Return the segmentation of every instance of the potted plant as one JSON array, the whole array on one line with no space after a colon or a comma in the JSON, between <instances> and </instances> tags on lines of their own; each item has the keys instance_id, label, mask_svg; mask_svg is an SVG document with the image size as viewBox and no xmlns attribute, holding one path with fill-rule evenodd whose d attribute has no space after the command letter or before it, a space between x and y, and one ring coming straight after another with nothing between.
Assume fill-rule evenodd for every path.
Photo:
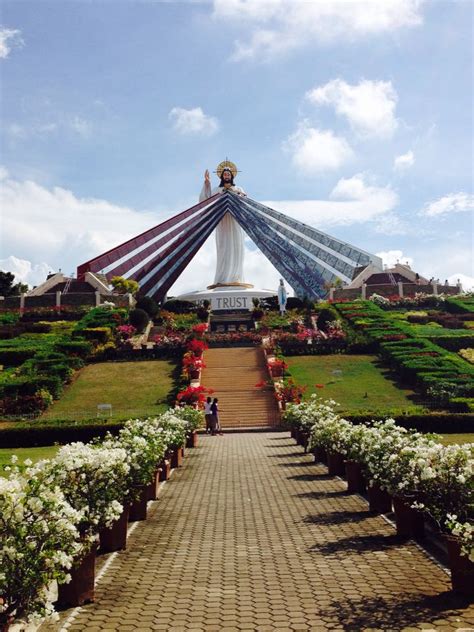
<instances>
[{"instance_id":1,"label":"potted plant","mask_svg":"<svg viewBox=\"0 0 474 632\"><path fill-rule=\"evenodd\" d=\"M276 357L270 357L266 360L272 377L279 377L283 376L285 371L288 367L288 366L283 359Z\"/></svg>"},{"instance_id":2,"label":"potted plant","mask_svg":"<svg viewBox=\"0 0 474 632\"><path fill-rule=\"evenodd\" d=\"M199 379L201 371L206 366L204 362L200 356L196 356L193 352L189 351L184 354L182 362L183 372L185 376L189 379Z\"/></svg>"},{"instance_id":3,"label":"potted plant","mask_svg":"<svg viewBox=\"0 0 474 632\"><path fill-rule=\"evenodd\" d=\"M99 444L85 444L78 442L63 446L51 461L46 461L42 471L44 483L59 486L70 505L82 514L78 527L83 544L84 556L75 560L75 564L71 570L71 582L59 586L58 602L63 606L77 606L94 600L94 584L95 554L97 547L97 537L101 529L109 526L121 516L123 509L123 502L128 490L127 485L130 468L126 451L118 447L105 447Z\"/></svg>"},{"instance_id":4,"label":"potted plant","mask_svg":"<svg viewBox=\"0 0 474 632\"><path fill-rule=\"evenodd\" d=\"M0 593L2 600L0 611L0 629L5 632L14 621L38 621L53 614L54 610L46 589L53 580L64 583L70 580L69 572L75 559L82 555L84 546L80 539L78 525L82 519L82 513L71 507L58 485L45 485L40 467L28 468L22 473L15 466L9 478L0 478L0 533L2 544L0 551ZM24 461L27 466L32 462Z\"/></svg>"}]
</instances>

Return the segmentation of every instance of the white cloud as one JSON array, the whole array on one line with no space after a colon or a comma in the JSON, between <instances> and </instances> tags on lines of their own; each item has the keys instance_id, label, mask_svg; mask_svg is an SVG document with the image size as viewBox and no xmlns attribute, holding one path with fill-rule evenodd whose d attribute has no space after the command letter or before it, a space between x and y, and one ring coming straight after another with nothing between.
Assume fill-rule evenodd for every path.
<instances>
[{"instance_id":1,"label":"white cloud","mask_svg":"<svg viewBox=\"0 0 474 632\"><path fill-rule=\"evenodd\" d=\"M9 174L8 170L4 167L0 165L0 181L8 178Z\"/></svg>"},{"instance_id":2,"label":"white cloud","mask_svg":"<svg viewBox=\"0 0 474 632\"><path fill-rule=\"evenodd\" d=\"M354 131L363 136L386 138L391 138L398 124L395 115L397 96L391 82L363 80L356 85L351 85L340 79L335 79L323 85L315 88L307 93L306 98L315 105L333 105L338 115L346 117Z\"/></svg>"},{"instance_id":3,"label":"white cloud","mask_svg":"<svg viewBox=\"0 0 474 632\"><path fill-rule=\"evenodd\" d=\"M330 130L321 130L311 127L307 121L301 121L295 132L284 142L283 147L292 154L292 161L295 166L306 174L310 175L324 171L337 169L350 160L354 156L353 151L345 138L336 135Z\"/></svg>"},{"instance_id":4,"label":"white cloud","mask_svg":"<svg viewBox=\"0 0 474 632\"><path fill-rule=\"evenodd\" d=\"M74 116L71 119L67 117L60 121L56 122L51 121L42 123L34 122L27 125L22 125L15 122L11 123L5 128L8 136L15 141L19 141L35 137L45 137L60 131L65 133L72 132L84 138L90 137L93 127L91 122L79 116Z\"/></svg>"},{"instance_id":5,"label":"white cloud","mask_svg":"<svg viewBox=\"0 0 474 632\"><path fill-rule=\"evenodd\" d=\"M339 180L331 193L331 200L297 200L267 201L263 204L287 214L305 223L321 228L325 228L338 225L349 225L374 221L376 226L392 213L398 202L398 195L389 187L378 187L366 183L364 175L359 174L351 178Z\"/></svg>"},{"instance_id":6,"label":"white cloud","mask_svg":"<svg viewBox=\"0 0 474 632\"><path fill-rule=\"evenodd\" d=\"M203 111L201 107L194 108L189 110L175 106L169 113L169 117L173 124L173 129L183 135L194 135L211 136L217 132L219 128L219 123L217 118L207 115Z\"/></svg>"},{"instance_id":7,"label":"white cloud","mask_svg":"<svg viewBox=\"0 0 474 632\"><path fill-rule=\"evenodd\" d=\"M8 57L13 47L20 47L25 43L21 37L21 31L17 29L12 29L2 28L0 31L0 59L4 59Z\"/></svg>"},{"instance_id":8,"label":"white cloud","mask_svg":"<svg viewBox=\"0 0 474 632\"><path fill-rule=\"evenodd\" d=\"M407 169L412 166L415 162L414 154L412 150L410 150L404 154L395 157L394 162L394 170L401 171Z\"/></svg>"},{"instance_id":9,"label":"white cloud","mask_svg":"<svg viewBox=\"0 0 474 632\"><path fill-rule=\"evenodd\" d=\"M376 252L376 255L382 259L384 265L390 268L395 267L396 263L407 264L411 267L413 267L414 258L404 254L402 250L391 250L389 251Z\"/></svg>"},{"instance_id":10,"label":"white cloud","mask_svg":"<svg viewBox=\"0 0 474 632\"><path fill-rule=\"evenodd\" d=\"M83 137L87 137L91 135L92 129L92 124L88 121L78 116L76 116L71 119L70 124L70 128L79 135ZM54 126L50 131L56 129Z\"/></svg>"},{"instance_id":11,"label":"white cloud","mask_svg":"<svg viewBox=\"0 0 474 632\"><path fill-rule=\"evenodd\" d=\"M474 291L474 276L471 276L461 273L457 274L453 274L448 277L448 281L450 285L456 285L459 281L461 284L464 292Z\"/></svg>"},{"instance_id":12,"label":"white cloud","mask_svg":"<svg viewBox=\"0 0 474 632\"><path fill-rule=\"evenodd\" d=\"M431 217L453 213L470 211L474 210L474 195L463 192L449 194L437 200L427 203L421 211L419 215Z\"/></svg>"},{"instance_id":13,"label":"white cloud","mask_svg":"<svg viewBox=\"0 0 474 632\"><path fill-rule=\"evenodd\" d=\"M350 2L339 0L272 0L268 1L256 0L214 0L213 16L215 20L227 21L233 25L240 24L251 33L247 41L236 41L232 58L236 61L248 59L269 59L315 43L324 44L355 41L370 36L393 32L399 29L417 26L422 23L421 7L422 0L354 0Z\"/></svg>"},{"instance_id":14,"label":"white cloud","mask_svg":"<svg viewBox=\"0 0 474 632\"><path fill-rule=\"evenodd\" d=\"M55 269L61 268L68 273L75 269L77 265L111 248L157 224L161 219L150 213L139 212L133 209L112 204L106 200L76 197L71 191L58 187L48 189L32 181L19 181L12 178L6 178L0 184L0 205L2 209L2 236L3 242L1 250L5 257L13 256L17 258L32 262L33 268L45 261Z\"/></svg>"},{"instance_id":15,"label":"white cloud","mask_svg":"<svg viewBox=\"0 0 474 632\"><path fill-rule=\"evenodd\" d=\"M10 123L6 128L6 133L12 138L16 140L21 140L25 139L28 135L28 133L24 126L22 126L16 123Z\"/></svg>"},{"instance_id":16,"label":"white cloud","mask_svg":"<svg viewBox=\"0 0 474 632\"><path fill-rule=\"evenodd\" d=\"M383 216L377 223L374 229L376 233L386 235L404 235L410 232L410 225L406 221L402 220L399 216L394 213L388 213Z\"/></svg>"},{"instance_id":17,"label":"white cloud","mask_svg":"<svg viewBox=\"0 0 474 632\"><path fill-rule=\"evenodd\" d=\"M43 262L36 264L24 259L20 259L14 256L10 256L0 261L0 270L13 273L15 277L15 283L20 282L28 284L30 286L35 286L45 281L47 276L53 269L49 264Z\"/></svg>"}]
</instances>

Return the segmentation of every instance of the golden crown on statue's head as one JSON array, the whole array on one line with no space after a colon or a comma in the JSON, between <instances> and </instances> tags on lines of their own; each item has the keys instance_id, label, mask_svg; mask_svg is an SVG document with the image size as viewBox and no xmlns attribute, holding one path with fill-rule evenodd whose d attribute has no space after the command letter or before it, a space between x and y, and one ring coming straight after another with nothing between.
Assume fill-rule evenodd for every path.
<instances>
[{"instance_id":1,"label":"golden crown on statue's head","mask_svg":"<svg viewBox=\"0 0 474 632\"><path fill-rule=\"evenodd\" d=\"M222 176L223 171L227 169L230 170L234 178L235 178L238 172L238 170L235 164L226 158L226 159L219 164L216 169L216 173L220 179Z\"/></svg>"}]
</instances>

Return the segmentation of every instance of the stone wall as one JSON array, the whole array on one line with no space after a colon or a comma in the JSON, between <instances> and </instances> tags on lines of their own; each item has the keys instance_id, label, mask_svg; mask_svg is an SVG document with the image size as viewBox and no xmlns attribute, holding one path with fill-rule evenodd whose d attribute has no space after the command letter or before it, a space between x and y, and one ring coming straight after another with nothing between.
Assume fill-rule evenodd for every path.
<instances>
[{"instance_id":1,"label":"stone wall","mask_svg":"<svg viewBox=\"0 0 474 632\"><path fill-rule=\"evenodd\" d=\"M385 284L365 286L365 295L368 300L374 293L387 298L392 297L413 297L416 293L421 293L430 295L435 294L456 295L460 293L459 286L448 286L440 284L436 286L431 284L423 285L412 283L402 283L402 293L400 293L400 289L398 284ZM333 289L333 300L353 300L357 298L362 298L364 289L362 288L344 289Z\"/></svg>"},{"instance_id":2,"label":"stone wall","mask_svg":"<svg viewBox=\"0 0 474 632\"><path fill-rule=\"evenodd\" d=\"M77 307L81 306L92 307L96 306L96 293L68 293L59 295L59 305L63 307ZM38 296L24 296L24 309L29 310L37 308L55 308L58 304L58 298L56 293L46 293ZM128 295L100 295L100 303L109 302L113 303L118 307L129 307L130 304ZM0 299L0 310L19 310L21 306L21 296L10 296Z\"/></svg>"}]
</instances>

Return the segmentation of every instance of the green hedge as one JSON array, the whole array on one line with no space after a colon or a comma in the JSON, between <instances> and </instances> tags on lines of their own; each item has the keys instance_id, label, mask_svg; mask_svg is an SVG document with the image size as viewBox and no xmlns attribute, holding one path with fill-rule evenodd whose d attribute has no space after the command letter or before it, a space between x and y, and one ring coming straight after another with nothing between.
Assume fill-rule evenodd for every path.
<instances>
[{"instance_id":1,"label":"green hedge","mask_svg":"<svg viewBox=\"0 0 474 632\"><path fill-rule=\"evenodd\" d=\"M446 350L456 352L461 349L468 348L474 348L474 333L467 332L464 334L453 335L447 336L431 336L429 337L432 342Z\"/></svg>"},{"instance_id":2,"label":"green hedge","mask_svg":"<svg viewBox=\"0 0 474 632\"><path fill-rule=\"evenodd\" d=\"M46 446L57 444L63 445L75 441L88 442L96 438L101 438L105 436L107 432L117 435L124 424L119 422L109 424L99 423L91 419L90 423L78 424L68 421L61 424L48 425L35 422L28 426L12 427L0 429L0 446L7 448L12 448Z\"/></svg>"},{"instance_id":3,"label":"green hedge","mask_svg":"<svg viewBox=\"0 0 474 632\"><path fill-rule=\"evenodd\" d=\"M10 348L0 348L0 364L4 365L7 367L17 367L21 365L28 360L34 357L38 350L31 348L18 349Z\"/></svg>"},{"instance_id":4,"label":"green hedge","mask_svg":"<svg viewBox=\"0 0 474 632\"><path fill-rule=\"evenodd\" d=\"M92 349L92 344L85 340L66 340L58 342L54 345L54 349L57 351L68 355L77 356L81 358L85 358L91 353Z\"/></svg>"},{"instance_id":5,"label":"green hedge","mask_svg":"<svg viewBox=\"0 0 474 632\"><path fill-rule=\"evenodd\" d=\"M435 413L404 414L391 416L396 422L399 425L406 428L412 428L420 432L445 434L454 433L474 433L474 414L470 413L448 412ZM356 424L370 422L375 419L381 418L380 414L360 413L362 414L345 414L344 418ZM384 413L383 418L387 417Z\"/></svg>"},{"instance_id":6,"label":"green hedge","mask_svg":"<svg viewBox=\"0 0 474 632\"><path fill-rule=\"evenodd\" d=\"M17 397L27 395L33 395L39 390L44 389L48 390L55 399L59 398L62 392L62 379L56 375L35 375L31 376L23 376L15 377L4 383L0 384L0 398L7 397Z\"/></svg>"},{"instance_id":7,"label":"green hedge","mask_svg":"<svg viewBox=\"0 0 474 632\"><path fill-rule=\"evenodd\" d=\"M447 311L454 313L474 313L474 296L466 296L462 297L458 297L448 298L445 303Z\"/></svg>"}]
</instances>

